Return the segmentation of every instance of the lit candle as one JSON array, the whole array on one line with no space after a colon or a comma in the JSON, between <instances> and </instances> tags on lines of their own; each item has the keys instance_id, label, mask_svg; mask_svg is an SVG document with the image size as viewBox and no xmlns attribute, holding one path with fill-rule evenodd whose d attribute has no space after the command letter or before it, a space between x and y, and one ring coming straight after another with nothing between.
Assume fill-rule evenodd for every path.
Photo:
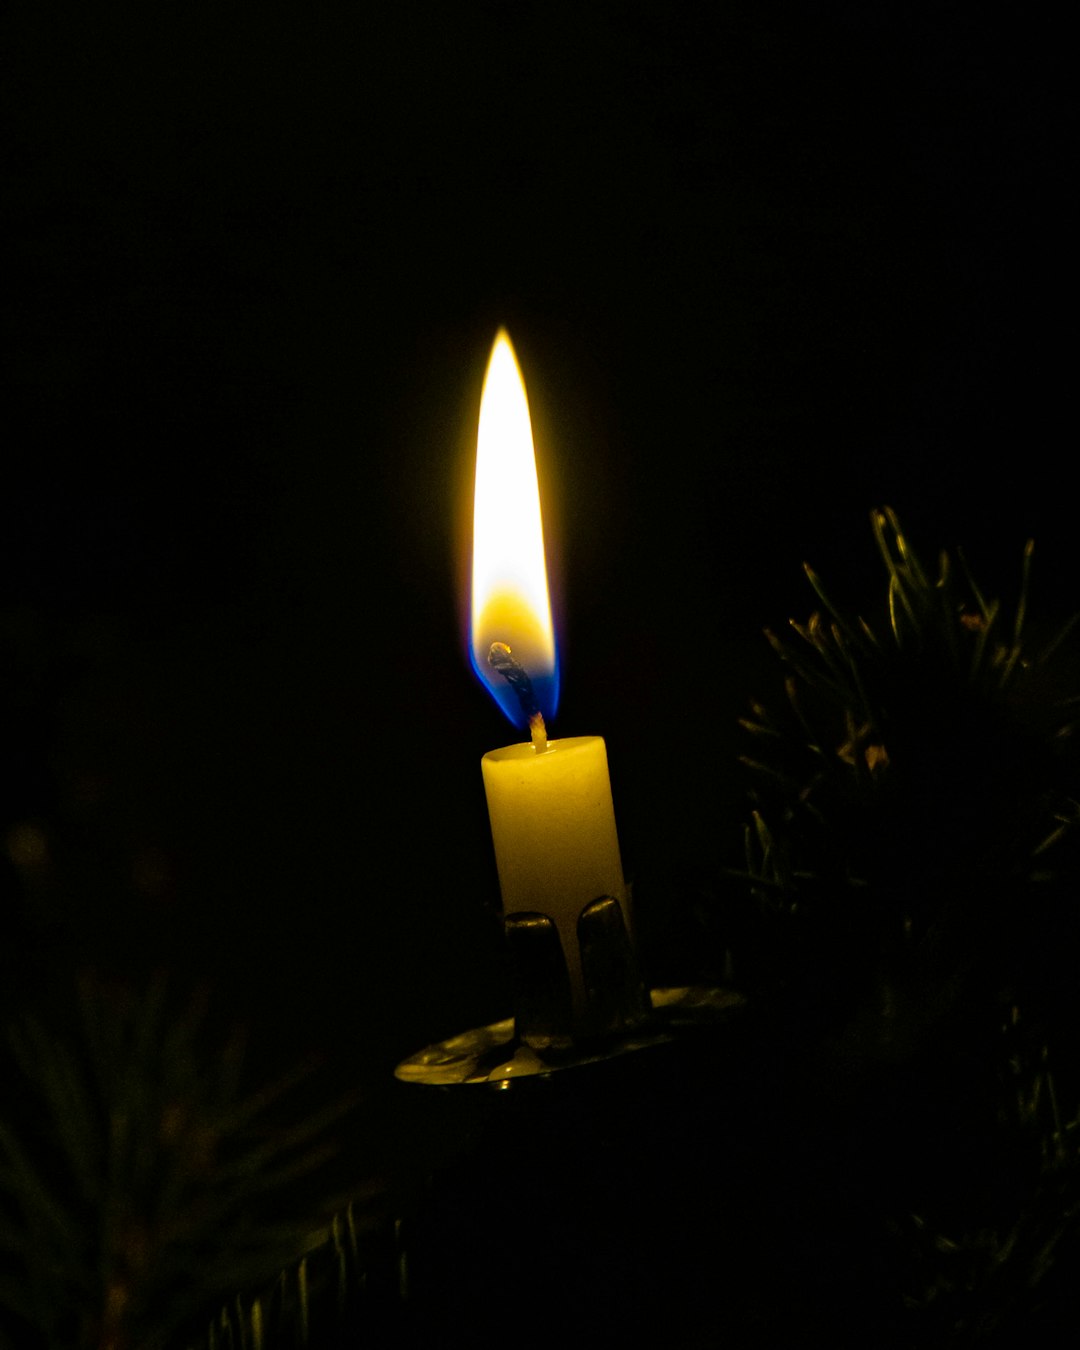
<instances>
[{"instance_id":1,"label":"lit candle","mask_svg":"<svg viewBox=\"0 0 1080 1350\"><path fill-rule=\"evenodd\" d=\"M546 570L536 464L525 384L508 335L500 330L492 349L483 388L479 421L474 506L471 644L472 666L512 722L531 731L531 740L489 752L481 759L504 914L540 913L555 923L569 972L574 1008L580 1014L586 1000L578 942L578 920L583 909L602 896L618 900L629 933L630 919L615 822L605 743L600 736L547 739L547 722L555 713L558 697L558 666Z\"/></svg>"}]
</instances>

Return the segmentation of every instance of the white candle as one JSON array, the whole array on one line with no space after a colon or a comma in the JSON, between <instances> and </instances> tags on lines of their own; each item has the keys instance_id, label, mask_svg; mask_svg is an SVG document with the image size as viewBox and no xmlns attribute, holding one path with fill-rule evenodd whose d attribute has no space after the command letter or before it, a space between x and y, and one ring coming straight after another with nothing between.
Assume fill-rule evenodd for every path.
<instances>
[{"instance_id":1,"label":"white candle","mask_svg":"<svg viewBox=\"0 0 1080 1350\"><path fill-rule=\"evenodd\" d=\"M618 899L626 917L626 898L604 739L595 736L554 739L539 754L532 743L511 745L485 754L481 762L504 913L537 912L548 915L556 923L569 971L576 1006L583 998L576 923L584 906L605 895Z\"/></svg>"}]
</instances>

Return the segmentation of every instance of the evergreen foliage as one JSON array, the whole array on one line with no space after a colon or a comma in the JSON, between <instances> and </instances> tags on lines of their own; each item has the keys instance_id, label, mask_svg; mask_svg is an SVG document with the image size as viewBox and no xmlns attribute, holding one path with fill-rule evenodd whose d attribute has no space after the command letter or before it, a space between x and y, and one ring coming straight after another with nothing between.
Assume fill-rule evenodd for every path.
<instances>
[{"instance_id":1,"label":"evergreen foliage","mask_svg":"<svg viewBox=\"0 0 1080 1350\"><path fill-rule=\"evenodd\" d=\"M321 1243L340 1198L325 1193L325 1171L336 1150L333 1130L353 1104L347 1097L322 1095L312 1085L313 1066L302 1066L250 1091L244 1084L243 1036L219 1046L206 1029L206 1000L197 997L176 1008L163 979L137 993L84 978L79 985L75 1025L52 1026L26 1014L9 1029L10 1081L18 1086L0 1123L0 1301L9 1345L117 1350L157 1350L180 1344L229 1297L267 1281L276 1271Z\"/></svg>"},{"instance_id":2,"label":"evergreen foliage","mask_svg":"<svg viewBox=\"0 0 1080 1350\"><path fill-rule=\"evenodd\" d=\"M1036 642L1027 633L1032 544L1024 549L1017 600L1011 607L984 594L962 557L941 553L935 572L922 565L891 510L873 512L872 526L887 582L879 616L846 614L811 567L805 570L821 606L787 638L766 634L782 665L785 695L772 706L755 701L743 725L753 742L743 761L750 777L752 810L744 834L750 918L736 971L767 1007L786 1009L818 1100L834 1097L833 1124L851 1145L846 1160L894 1238L886 1258L905 1274L903 1344L980 1344L1057 1315L1070 1295L1062 1271L1080 1247L1080 1014L1075 975L1080 949L1080 679L1069 619Z\"/></svg>"}]
</instances>

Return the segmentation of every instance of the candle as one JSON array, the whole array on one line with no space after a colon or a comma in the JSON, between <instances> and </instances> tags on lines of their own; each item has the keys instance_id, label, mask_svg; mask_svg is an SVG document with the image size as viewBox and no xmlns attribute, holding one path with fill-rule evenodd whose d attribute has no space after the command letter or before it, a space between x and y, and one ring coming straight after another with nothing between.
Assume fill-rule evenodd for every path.
<instances>
[{"instance_id":1,"label":"candle","mask_svg":"<svg viewBox=\"0 0 1080 1350\"><path fill-rule=\"evenodd\" d=\"M581 911L601 896L615 898L630 932L627 891L622 871L605 744L599 735L548 740L547 721L555 715L558 698L558 666L547 579L535 455L524 380L507 333L500 330L493 346L483 387L479 420L474 505L471 648L472 666L513 724L530 730L530 740L488 752L481 762L504 914L537 913L548 916L556 926L568 969L575 1014L580 1016L586 1005L577 927Z\"/></svg>"}]
</instances>

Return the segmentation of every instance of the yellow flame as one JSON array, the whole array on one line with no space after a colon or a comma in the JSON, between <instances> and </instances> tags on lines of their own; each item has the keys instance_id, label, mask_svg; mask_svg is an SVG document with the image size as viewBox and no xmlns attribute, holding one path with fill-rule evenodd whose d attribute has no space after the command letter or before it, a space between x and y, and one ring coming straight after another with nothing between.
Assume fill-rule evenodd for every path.
<instances>
[{"instance_id":1,"label":"yellow flame","mask_svg":"<svg viewBox=\"0 0 1080 1350\"><path fill-rule=\"evenodd\" d=\"M473 523L472 598L472 653L474 667L498 695L500 676L489 677L487 657L492 642L509 644L514 658L534 680L555 674L555 644L545 561L540 503L533 439L524 380L507 332L500 329L494 342L484 382L479 417Z\"/></svg>"}]
</instances>

